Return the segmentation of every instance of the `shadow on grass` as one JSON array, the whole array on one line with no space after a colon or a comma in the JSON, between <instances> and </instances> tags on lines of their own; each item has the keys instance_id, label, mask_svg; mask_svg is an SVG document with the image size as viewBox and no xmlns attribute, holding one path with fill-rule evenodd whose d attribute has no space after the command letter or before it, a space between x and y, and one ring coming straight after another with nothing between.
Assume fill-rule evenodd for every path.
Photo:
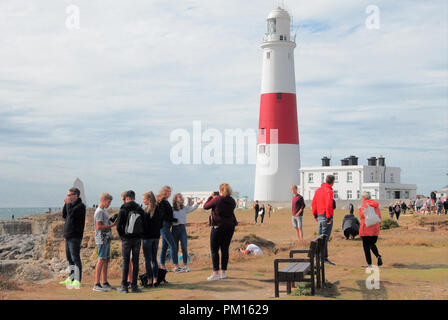
<instances>
[{"instance_id":1,"label":"shadow on grass","mask_svg":"<svg viewBox=\"0 0 448 320\"><path fill-rule=\"evenodd\" d=\"M335 298L340 295L340 293L338 289L339 281L333 282L334 283L327 281L326 280L325 285L323 288L316 288L316 290L315 295L318 296L326 297Z\"/></svg>"},{"instance_id":2,"label":"shadow on grass","mask_svg":"<svg viewBox=\"0 0 448 320\"><path fill-rule=\"evenodd\" d=\"M229 278L227 280L209 281L203 281L195 283L183 284L174 283L170 282L159 287L159 288L170 289L176 289L199 290L217 292L227 292L246 291L252 289L259 289L262 287L249 284L247 282L236 279L234 279L239 281L236 286L234 282L227 281L233 278Z\"/></svg>"},{"instance_id":3,"label":"shadow on grass","mask_svg":"<svg viewBox=\"0 0 448 320\"><path fill-rule=\"evenodd\" d=\"M422 265L417 263L407 264L394 263L392 266L394 268L398 268L400 269L405 268L410 269L425 270L439 268L448 268L448 265L446 264L430 264Z\"/></svg>"}]
</instances>

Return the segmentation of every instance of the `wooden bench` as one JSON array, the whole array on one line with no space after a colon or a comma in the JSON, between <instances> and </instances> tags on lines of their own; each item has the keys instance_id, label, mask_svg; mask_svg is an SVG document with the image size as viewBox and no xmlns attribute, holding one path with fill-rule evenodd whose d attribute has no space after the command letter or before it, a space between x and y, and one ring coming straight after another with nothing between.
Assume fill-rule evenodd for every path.
<instances>
[{"instance_id":1,"label":"wooden bench","mask_svg":"<svg viewBox=\"0 0 448 320\"><path fill-rule=\"evenodd\" d=\"M326 239L326 235L322 235L317 238L313 239L310 244L310 248L307 250L291 250L289 253L289 258L274 259L275 285L275 297L279 297L279 282L286 282L287 293L291 294L291 287L294 282L311 282L311 294L314 295L315 291L315 275L317 279L317 289L324 285L325 281L324 264L324 246ZM308 258L294 258L294 254L300 254L306 253ZM279 269L279 263L289 263L287 266L280 270Z\"/></svg>"}]
</instances>

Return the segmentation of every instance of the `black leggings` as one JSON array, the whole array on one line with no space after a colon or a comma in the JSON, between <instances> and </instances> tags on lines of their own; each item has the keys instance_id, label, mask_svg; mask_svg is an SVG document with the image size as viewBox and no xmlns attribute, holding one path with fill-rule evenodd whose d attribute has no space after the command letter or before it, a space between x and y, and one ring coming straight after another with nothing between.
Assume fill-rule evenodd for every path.
<instances>
[{"instance_id":1,"label":"black leggings","mask_svg":"<svg viewBox=\"0 0 448 320\"><path fill-rule=\"evenodd\" d=\"M227 266L229 258L229 248L233 235L235 228L234 226L230 227L226 227L212 228L210 235L210 246L213 265L213 270L216 271L220 270L219 265L219 249L221 249L221 270L227 270Z\"/></svg>"},{"instance_id":2,"label":"black leggings","mask_svg":"<svg viewBox=\"0 0 448 320\"><path fill-rule=\"evenodd\" d=\"M380 255L376 246L376 244L378 237L376 236L364 236L360 238L362 238L363 246L367 264L370 265L372 264L372 260L370 251L372 251L374 255L378 258Z\"/></svg>"}]
</instances>

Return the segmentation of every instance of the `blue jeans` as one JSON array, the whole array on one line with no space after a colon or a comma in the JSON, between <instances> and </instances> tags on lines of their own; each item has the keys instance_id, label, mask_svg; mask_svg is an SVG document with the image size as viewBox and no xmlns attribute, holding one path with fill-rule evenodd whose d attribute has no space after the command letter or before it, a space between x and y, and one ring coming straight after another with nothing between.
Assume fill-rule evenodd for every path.
<instances>
[{"instance_id":1,"label":"blue jeans","mask_svg":"<svg viewBox=\"0 0 448 320\"><path fill-rule=\"evenodd\" d=\"M168 248L169 246L170 254L171 258L174 265L178 265L178 257L176 253L177 250L176 247L173 236L170 230L170 223L166 221L163 221L163 224L161 229L160 229L162 237L162 245L160 257L160 265L165 266L166 254Z\"/></svg>"},{"instance_id":2,"label":"blue jeans","mask_svg":"<svg viewBox=\"0 0 448 320\"><path fill-rule=\"evenodd\" d=\"M325 247L324 256L325 259L328 259L328 243L332 229L333 224L333 220L331 224L327 224L325 215L318 215L318 222L319 226L318 235L326 234L327 235L327 239L325 243Z\"/></svg>"},{"instance_id":3,"label":"blue jeans","mask_svg":"<svg viewBox=\"0 0 448 320\"><path fill-rule=\"evenodd\" d=\"M69 264L70 272L70 278L73 280L77 280L81 283L82 275L82 266L80 256L81 243L82 239L71 238L67 238L65 242L66 256L67 260Z\"/></svg>"},{"instance_id":4,"label":"blue jeans","mask_svg":"<svg viewBox=\"0 0 448 320\"><path fill-rule=\"evenodd\" d=\"M143 242L143 251L145 259L146 272L149 280L156 279L158 276L158 269L157 254L159 242L159 239L144 239Z\"/></svg>"},{"instance_id":5,"label":"blue jeans","mask_svg":"<svg viewBox=\"0 0 448 320\"><path fill-rule=\"evenodd\" d=\"M186 227L185 224L180 224L172 227L172 232L174 240L176 247L176 255L178 254L179 242L180 240L182 251L182 258L184 265L186 265L188 261L187 237Z\"/></svg>"}]
</instances>

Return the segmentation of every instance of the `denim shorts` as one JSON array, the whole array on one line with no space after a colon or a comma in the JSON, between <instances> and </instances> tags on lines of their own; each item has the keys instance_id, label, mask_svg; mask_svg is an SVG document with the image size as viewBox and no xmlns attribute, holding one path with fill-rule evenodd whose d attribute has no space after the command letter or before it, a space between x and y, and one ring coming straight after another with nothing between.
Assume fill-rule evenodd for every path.
<instances>
[{"instance_id":1,"label":"denim shorts","mask_svg":"<svg viewBox=\"0 0 448 320\"><path fill-rule=\"evenodd\" d=\"M98 246L98 258L101 259L109 259L110 257L110 242L105 243L96 245Z\"/></svg>"},{"instance_id":2,"label":"denim shorts","mask_svg":"<svg viewBox=\"0 0 448 320\"><path fill-rule=\"evenodd\" d=\"M292 224L294 228L302 228L302 215L298 215L300 216L292 216Z\"/></svg>"}]
</instances>

